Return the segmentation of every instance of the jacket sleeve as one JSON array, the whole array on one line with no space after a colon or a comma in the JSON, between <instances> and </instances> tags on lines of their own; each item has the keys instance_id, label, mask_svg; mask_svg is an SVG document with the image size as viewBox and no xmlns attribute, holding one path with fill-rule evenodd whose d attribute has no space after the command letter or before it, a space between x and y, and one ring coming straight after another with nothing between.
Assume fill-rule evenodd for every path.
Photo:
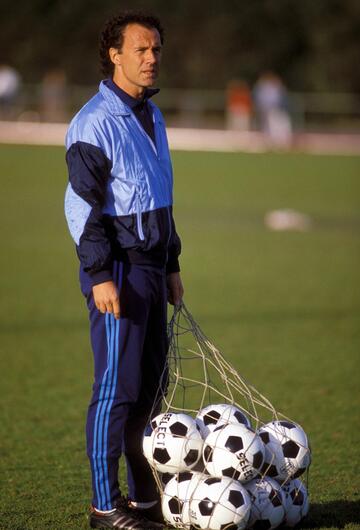
<instances>
[{"instance_id":1,"label":"jacket sleeve","mask_svg":"<svg viewBox=\"0 0 360 530\"><path fill-rule=\"evenodd\" d=\"M181 252L181 241L177 233L173 216L171 207L171 235L168 248L168 258L166 266L166 273L169 274L175 272L179 272L180 270L179 262L178 258Z\"/></svg>"},{"instance_id":2,"label":"jacket sleeve","mask_svg":"<svg viewBox=\"0 0 360 530\"><path fill-rule=\"evenodd\" d=\"M84 270L90 275L93 285L112 279L112 265L111 246L104 227L102 209L105 202L106 189L111 169L111 163L104 151L100 146L76 139L69 147L66 154L66 160L68 168L69 178L65 199L65 213L70 232L76 244L77 253Z\"/></svg>"}]
</instances>

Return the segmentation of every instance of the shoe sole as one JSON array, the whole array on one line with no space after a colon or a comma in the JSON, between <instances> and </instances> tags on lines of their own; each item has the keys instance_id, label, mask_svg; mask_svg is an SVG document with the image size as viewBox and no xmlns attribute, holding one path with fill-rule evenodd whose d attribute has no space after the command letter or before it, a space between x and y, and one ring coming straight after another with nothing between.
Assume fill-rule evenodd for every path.
<instances>
[{"instance_id":1,"label":"shoe sole","mask_svg":"<svg viewBox=\"0 0 360 530\"><path fill-rule=\"evenodd\" d=\"M121 527L114 527L112 523L110 521L109 524L104 524L104 521L98 519L97 521L94 517L92 517L89 522L90 524L90 528L104 529L111 528L119 528ZM153 527L147 527L147 530L161 530L166 528L165 525L160 525L158 522L158 525L154 525ZM132 525L128 526L124 526L120 528L122 529L120 530L130 530L135 527ZM137 530L140 530L140 525Z\"/></svg>"}]
</instances>

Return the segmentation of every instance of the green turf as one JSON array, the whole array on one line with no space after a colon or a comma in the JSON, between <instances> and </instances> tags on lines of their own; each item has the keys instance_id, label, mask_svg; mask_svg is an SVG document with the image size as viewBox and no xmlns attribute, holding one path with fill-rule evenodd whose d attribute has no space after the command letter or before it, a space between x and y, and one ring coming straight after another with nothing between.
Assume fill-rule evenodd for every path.
<instances>
[{"instance_id":1,"label":"green turf","mask_svg":"<svg viewBox=\"0 0 360 530\"><path fill-rule=\"evenodd\" d=\"M175 190L177 227L183 242L182 265L186 304L209 337L219 346L231 363L285 414L302 424L312 440L313 460L310 477L311 511L304 528L360 528L359 455L360 247L360 159L355 157L330 157L270 154L263 155L179 153L173 155L176 180ZM0 527L13 530L76 529L87 528L86 512L90 496L89 472L84 449L84 420L91 387L92 366L85 306L78 289L77 260L63 217L63 194L66 182L63 148L0 146L0 227L1 249L0 279L1 387L0 458ZM263 217L268 209L292 207L313 217L313 227L308 233L270 232L264 228Z\"/></svg>"}]
</instances>

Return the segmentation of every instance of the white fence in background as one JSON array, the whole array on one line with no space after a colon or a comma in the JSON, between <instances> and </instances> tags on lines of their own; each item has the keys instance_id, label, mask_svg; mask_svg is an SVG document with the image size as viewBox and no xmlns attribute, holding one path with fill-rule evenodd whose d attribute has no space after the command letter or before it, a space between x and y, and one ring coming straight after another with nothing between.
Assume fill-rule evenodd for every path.
<instances>
[{"instance_id":1,"label":"white fence in background","mask_svg":"<svg viewBox=\"0 0 360 530\"><path fill-rule=\"evenodd\" d=\"M312 93L288 92L288 108L295 131L328 132L360 132L360 94L342 93ZM0 109L0 119L7 119L24 121L53 122L67 122L70 118L97 90L97 86L87 86L65 85L59 89L46 93L42 84L31 85L27 84L22 86L12 108L7 108L7 115L2 114ZM156 97L156 101L165 115L167 122L170 126L187 128L226 129L226 90L208 90L162 89ZM251 130L258 130L259 121L254 111L251 118Z\"/></svg>"},{"instance_id":2,"label":"white fence in background","mask_svg":"<svg viewBox=\"0 0 360 530\"><path fill-rule=\"evenodd\" d=\"M256 132L238 132L222 130L179 128L169 128L168 129L169 142L171 150L198 151L243 152L265 152L274 149L263 134ZM67 125L60 123L10 122L0 121L0 143L17 144L64 146L64 142ZM360 135L350 134L336 134L303 133L295 135L290 150L295 151L322 154L360 154Z\"/></svg>"}]
</instances>

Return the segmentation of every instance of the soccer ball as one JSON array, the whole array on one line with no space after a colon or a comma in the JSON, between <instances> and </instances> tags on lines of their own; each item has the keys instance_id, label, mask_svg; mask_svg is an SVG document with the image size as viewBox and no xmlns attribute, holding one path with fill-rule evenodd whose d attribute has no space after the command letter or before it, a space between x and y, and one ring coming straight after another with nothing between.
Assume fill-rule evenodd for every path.
<instances>
[{"instance_id":1,"label":"soccer ball","mask_svg":"<svg viewBox=\"0 0 360 530\"><path fill-rule=\"evenodd\" d=\"M195 421L191 416L181 413L173 413L169 412L158 415L155 419L154 418L145 430L143 441L143 452L149 463L153 467L158 471L164 473L175 473L188 470L195 466L201 456L202 452L203 441L196 425Z\"/></svg>"},{"instance_id":2,"label":"soccer ball","mask_svg":"<svg viewBox=\"0 0 360 530\"><path fill-rule=\"evenodd\" d=\"M301 475L309 466L311 462L311 455L309 443L306 434L300 426L290 421L273 421L263 426L258 432L265 446L265 459L262 471L265 474L280 481L284 481L290 478L295 478Z\"/></svg>"},{"instance_id":3,"label":"soccer ball","mask_svg":"<svg viewBox=\"0 0 360 530\"><path fill-rule=\"evenodd\" d=\"M242 482L247 482L255 478L258 474L263 464L265 452L264 446L258 435L252 430L243 425L229 424L217 427L213 432L208 435L204 443L203 456L206 468L210 475L217 477L226 476Z\"/></svg>"},{"instance_id":4,"label":"soccer ball","mask_svg":"<svg viewBox=\"0 0 360 530\"><path fill-rule=\"evenodd\" d=\"M197 424L200 429L201 434L204 439L208 436L209 433L214 431L217 426L229 423L239 424L243 424L248 427L252 427L249 418L238 408L229 404L216 404L214 405L209 405L201 410L200 410L195 419Z\"/></svg>"},{"instance_id":5,"label":"soccer ball","mask_svg":"<svg viewBox=\"0 0 360 530\"><path fill-rule=\"evenodd\" d=\"M173 476L169 482L165 486L162 499L162 509L163 515L166 521L176 528L183 527L190 528L189 503L193 493L202 476L200 473L193 473L189 471L187 472L183 472Z\"/></svg>"},{"instance_id":6,"label":"soccer ball","mask_svg":"<svg viewBox=\"0 0 360 530\"><path fill-rule=\"evenodd\" d=\"M268 530L273 529L280 525L284 520L285 512L284 504L285 500L284 495L279 485L274 479L268 478L262 478L264 479L253 480L245 486L250 496L252 505L249 522L249 527L253 527L255 529Z\"/></svg>"},{"instance_id":7,"label":"soccer ball","mask_svg":"<svg viewBox=\"0 0 360 530\"><path fill-rule=\"evenodd\" d=\"M174 475L175 474L166 472L167 473L161 473L160 478L161 478L161 482L164 488L168 482L173 478Z\"/></svg>"},{"instance_id":8,"label":"soccer ball","mask_svg":"<svg viewBox=\"0 0 360 530\"><path fill-rule=\"evenodd\" d=\"M198 529L225 530L241 530L246 528L250 513L251 504L249 496L244 487L238 482L227 477L217 478L211 476L200 481L192 495L190 502L190 520L192 525Z\"/></svg>"},{"instance_id":9,"label":"soccer ball","mask_svg":"<svg viewBox=\"0 0 360 530\"><path fill-rule=\"evenodd\" d=\"M307 514L309 510L309 505L307 489L301 480L295 479L284 484L282 488L285 498L285 523L287 526L292 527L299 523Z\"/></svg>"}]
</instances>

